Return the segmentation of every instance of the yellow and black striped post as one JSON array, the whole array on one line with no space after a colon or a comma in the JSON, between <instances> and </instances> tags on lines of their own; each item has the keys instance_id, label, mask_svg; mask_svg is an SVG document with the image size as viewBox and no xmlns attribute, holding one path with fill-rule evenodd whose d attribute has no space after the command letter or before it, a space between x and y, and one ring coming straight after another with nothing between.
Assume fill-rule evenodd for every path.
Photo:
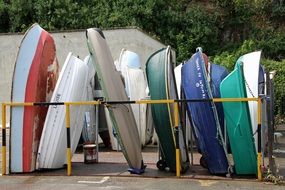
<instances>
[{"instance_id":1,"label":"yellow and black striped post","mask_svg":"<svg viewBox=\"0 0 285 190\"><path fill-rule=\"evenodd\" d=\"M67 175L70 176L71 174L71 147L70 130L70 105L69 103L65 103L66 111L66 116L65 121L66 119L66 124L67 140L67 147L66 151L67 161Z\"/></svg>"},{"instance_id":2,"label":"yellow and black striped post","mask_svg":"<svg viewBox=\"0 0 285 190\"><path fill-rule=\"evenodd\" d=\"M261 154L261 108L262 110L261 105L261 98L258 98L258 124L257 128L258 136L258 146L257 163L257 172L258 180L261 181L262 179L261 162L262 157Z\"/></svg>"},{"instance_id":3,"label":"yellow and black striped post","mask_svg":"<svg viewBox=\"0 0 285 190\"><path fill-rule=\"evenodd\" d=\"M2 103L2 175L6 175L6 104L4 103Z\"/></svg>"},{"instance_id":4,"label":"yellow and black striped post","mask_svg":"<svg viewBox=\"0 0 285 190\"><path fill-rule=\"evenodd\" d=\"M180 171L181 167L180 159L180 155L179 138L179 129L178 127L179 123L178 119L179 120L178 103L179 102L174 102L174 118L175 130L175 134L176 150L176 176L179 177L180 177L181 173Z\"/></svg>"},{"instance_id":5,"label":"yellow and black striped post","mask_svg":"<svg viewBox=\"0 0 285 190\"><path fill-rule=\"evenodd\" d=\"M7 166L6 157L6 107L9 106L33 106L33 103L27 102L29 103L17 102L9 102L7 103L2 103L2 135L2 175L6 175L6 164Z\"/></svg>"}]
</instances>

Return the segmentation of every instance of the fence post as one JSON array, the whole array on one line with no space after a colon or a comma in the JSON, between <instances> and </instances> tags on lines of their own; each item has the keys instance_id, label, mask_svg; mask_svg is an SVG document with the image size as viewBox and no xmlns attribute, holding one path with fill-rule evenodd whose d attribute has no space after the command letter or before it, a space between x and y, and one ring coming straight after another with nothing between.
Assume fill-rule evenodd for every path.
<instances>
[{"instance_id":1,"label":"fence post","mask_svg":"<svg viewBox=\"0 0 285 190\"><path fill-rule=\"evenodd\" d=\"M67 161L67 175L70 176L71 174L71 150L70 143L71 145L70 140L70 105L69 103L65 103L66 111L66 116L65 121L66 119L66 124L67 140L67 147L66 151Z\"/></svg>"},{"instance_id":2,"label":"fence post","mask_svg":"<svg viewBox=\"0 0 285 190\"><path fill-rule=\"evenodd\" d=\"M258 180L261 181L262 181L262 177L261 164L261 99L259 96L258 101L258 124L257 128L258 134L258 147L257 162L257 166Z\"/></svg>"},{"instance_id":3,"label":"fence post","mask_svg":"<svg viewBox=\"0 0 285 190\"><path fill-rule=\"evenodd\" d=\"M6 104L4 103L2 103L2 175L6 175Z\"/></svg>"},{"instance_id":4,"label":"fence post","mask_svg":"<svg viewBox=\"0 0 285 190\"><path fill-rule=\"evenodd\" d=\"M175 134L176 150L176 176L179 177L180 177L181 174L180 170L181 166L180 159L180 155L179 138L179 129L178 127L179 123L178 119L179 121L179 113L178 106L178 102L174 102L174 118L175 130Z\"/></svg>"}]
</instances>

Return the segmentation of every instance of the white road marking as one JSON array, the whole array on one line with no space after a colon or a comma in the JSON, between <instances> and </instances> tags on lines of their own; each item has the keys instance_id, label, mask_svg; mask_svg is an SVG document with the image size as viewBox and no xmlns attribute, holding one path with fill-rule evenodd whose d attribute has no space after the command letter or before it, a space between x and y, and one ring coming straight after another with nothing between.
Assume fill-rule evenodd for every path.
<instances>
[{"instance_id":1,"label":"white road marking","mask_svg":"<svg viewBox=\"0 0 285 190\"><path fill-rule=\"evenodd\" d=\"M198 182L199 182L201 186L206 187L212 186L213 185L219 182L212 180L198 180Z\"/></svg>"},{"instance_id":2,"label":"white road marking","mask_svg":"<svg viewBox=\"0 0 285 190\"><path fill-rule=\"evenodd\" d=\"M92 184L101 184L105 182L109 179L111 178L108 176L104 177L102 180L98 181L78 181L78 183Z\"/></svg>"}]
</instances>

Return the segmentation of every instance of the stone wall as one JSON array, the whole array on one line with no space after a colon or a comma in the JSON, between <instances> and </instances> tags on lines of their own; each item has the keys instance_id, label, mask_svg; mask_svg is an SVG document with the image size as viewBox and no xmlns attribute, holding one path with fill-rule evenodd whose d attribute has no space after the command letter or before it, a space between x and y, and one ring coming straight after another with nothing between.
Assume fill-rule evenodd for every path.
<instances>
[{"instance_id":1,"label":"stone wall","mask_svg":"<svg viewBox=\"0 0 285 190\"><path fill-rule=\"evenodd\" d=\"M131 28L127 29L122 29L104 30L103 32L106 38L108 44L110 48L114 60L118 59L122 48L126 48L139 54L141 62L144 69L144 65L151 54L157 50L165 46L165 45L136 28ZM21 41L23 37L23 34L1 34L0 39L0 102L10 101L11 88L13 72L15 62L17 54ZM57 57L61 68L69 52L72 52L80 58L83 59L88 55L88 51L86 39L85 30L79 31L51 32L51 33L55 40L57 53Z\"/></svg>"}]
</instances>

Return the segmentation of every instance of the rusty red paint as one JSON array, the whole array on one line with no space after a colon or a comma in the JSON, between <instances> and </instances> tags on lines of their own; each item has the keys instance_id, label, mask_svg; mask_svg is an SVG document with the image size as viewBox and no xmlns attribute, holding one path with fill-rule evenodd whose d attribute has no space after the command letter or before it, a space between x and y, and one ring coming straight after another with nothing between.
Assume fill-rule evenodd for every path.
<instances>
[{"instance_id":1,"label":"rusty red paint","mask_svg":"<svg viewBox=\"0 0 285 190\"><path fill-rule=\"evenodd\" d=\"M49 102L52 95L52 92L55 86L58 74L58 64L56 59L55 48L54 40L49 33L43 30L40 37L30 70L26 86L25 102ZM47 113L48 107L37 106L33 107L25 107L24 111L23 146L23 172L29 172L34 170L35 168L37 151L45 119Z\"/></svg>"}]
</instances>

